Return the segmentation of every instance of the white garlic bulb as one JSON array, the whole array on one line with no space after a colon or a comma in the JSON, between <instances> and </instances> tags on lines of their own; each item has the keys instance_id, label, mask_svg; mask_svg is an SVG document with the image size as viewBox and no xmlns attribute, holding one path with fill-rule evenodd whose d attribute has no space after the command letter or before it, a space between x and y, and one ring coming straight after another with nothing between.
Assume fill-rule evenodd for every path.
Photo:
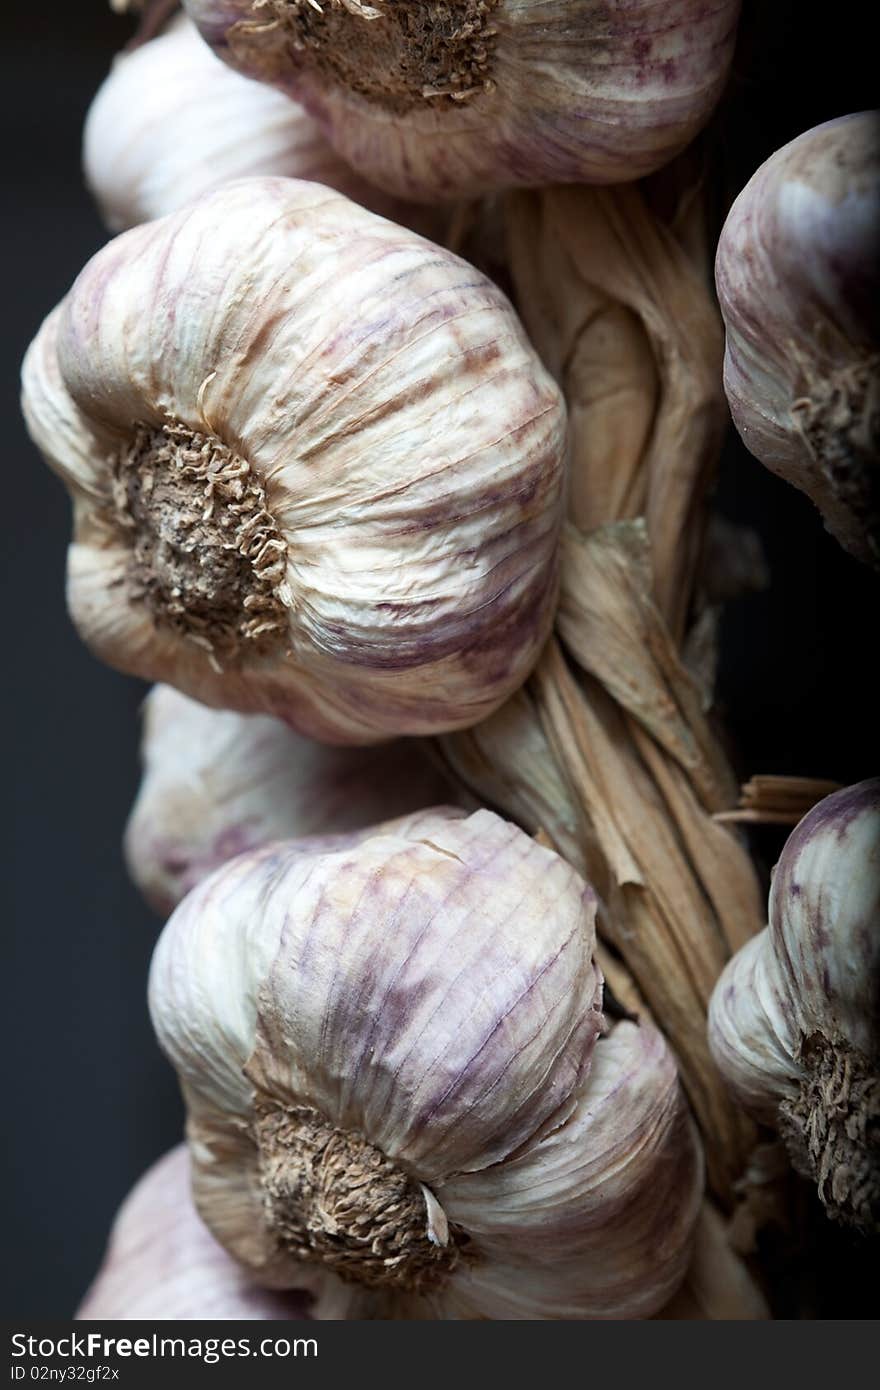
<instances>
[{"instance_id":1,"label":"white garlic bulb","mask_svg":"<svg viewBox=\"0 0 880 1390\"><path fill-rule=\"evenodd\" d=\"M244 1270L218 1244L195 1212L190 1189L190 1163L187 1148L182 1144L159 1159L134 1187L117 1214L102 1264L74 1317L78 1320L286 1320L307 1318L308 1297L294 1292L272 1292L250 1283Z\"/></svg>"},{"instance_id":2,"label":"white garlic bulb","mask_svg":"<svg viewBox=\"0 0 880 1390\"><path fill-rule=\"evenodd\" d=\"M710 7L696 0L612 0L347 0L185 0L185 7L217 54L241 71L278 86L302 102L320 122L337 151L370 180L403 197L437 201L517 185L620 182L637 179L668 162L704 125L721 91L733 50L740 0L718 0Z\"/></svg>"},{"instance_id":3,"label":"white garlic bulb","mask_svg":"<svg viewBox=\"0 0 880 1390\"><path fill-rule=\"evenodd\" d=\"M277 839L319 835L326 837L362 828L455 798L448 780L432 762L422 741L408 740L364 748L334 748L305 739L280 722L264 716L213 710L162 684L151 691L145 703L142 754L145 774L125 830L125 857L133 879L156 910L166 917L196 883L235 855Z\"/></svg>"},{"instance_id":4,"label":"white garlic bulb","mask_svg":"<svg viewBox=\"0 0 880 1390\"><path fill-rule=\"evenodd\" d=\"M702 1192L702 1158L671 1056L656 1029L622 1021L603 1037L602 978L594 960L595 895L563 860L490 812L440 810L401 821L330 852L301 840L240 856L197 886L174 913L160 938L151 969L149 1005L161 1045L177 1069L187 1105L195 1203L214 1235L263 1285L310 1289L316 1317L477 1318L645 1317L661 1308L684 1277Z\"/></svg>"},{"instance_id":5,"label":"white garlic bulb","mask_svg":"<svg viewBox=\"0 0 880 1390\"><path fill-rule=\"evenodd\" d=\"M118 57L90 106L84 129L83 161L86 178L107 225L116 232L174 211L224 183L246 176L278 175L325 183L372 210L429 234L433 230L424 211L394 200L362 180L334 151L302 107L265 85L243 77L217 59L190 21L180 15L162 35Z\"/></svg>"},{"instance_id":6,"label":"white garlic bulb","mask_svg":"<svg viewBox=\"0 0 880 1390\"><path fill-rule=\"evenodd\" d=\"M733 419L746 447L767 467L802 490L819 508L828 530L853 556L880 567L880 271L877 253L877 229L880 224L880 112L865 112L832 120L800 136L774 154L757 171L732 206L720 238L716 262L716 282L726 330L724 381Z\"/></svg>"},{"instance_id":7,"label":"white garlic bulb","mask_svg":"<svg viewBox=\"0 0 880 1390\"><path fill-rule=\"evenodd\" d=\"M728 964L713 993L709 1017L710 1043L717 1063L741 1102L761 1121L779 1128L796 1168L816 1182L821 1199L832 1217L868 1229L880 1229L880 1027L876 1008L880 983L880 778L837 791L816 805L790 835L772 877L768 927L738 952Z\"/></svg>"},{"instance_id":8,"label":"white garlic bulb","mask_svg":"<svg viewBox=\"0 0 880 1390\"><path fill-rule=\"evenodd\" d=\"M175 214L124 233L95 255L29 349L24 366L24 410L32 436L74 495L74 539L68 565L68 603L81 636L108 663L150 680L166 681L210 705L273 714L310 736L330 742L362 743L471 725L504 701L529 672L551 625L556 594L564 464L565 405L500 289L460 259L316 184L280 179L248 179L229 184Z\"/></svg>"}]
</instances>

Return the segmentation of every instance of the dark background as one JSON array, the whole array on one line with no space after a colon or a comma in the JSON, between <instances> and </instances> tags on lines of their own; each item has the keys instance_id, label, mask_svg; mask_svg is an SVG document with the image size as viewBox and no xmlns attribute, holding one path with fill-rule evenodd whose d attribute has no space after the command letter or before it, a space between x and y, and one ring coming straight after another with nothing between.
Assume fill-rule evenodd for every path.
<instances>
[{"instance_id":1,"label":"dark background","mask_svg":"<svg viewBox=\"0 0 880 1390\"><path fill-rule=\"evenodd\" d=\"M172 1074L153 1041L145 1001L146 972L158 925L125 878L119 837L137 785L138 708L144 687L100 666L78 642L64 609L64 558L69 529L68 498L27 440L18 408L18 370L27 342L105 235L80 178L80 135L87 104L132 26L96 0L5 6L0 63L3 120L3 418L5 424L2 557L6 655L2 687L5 788L3 955L3 1178L4 1316L19 1318L69 1317L96 1269L115 1208L146 1166L180 1138L182 1115ZM773 582L768 592L733 602L724 621L720 699L741 771L810 774L850 782L878 772L876 656L880 583L836 548L807 500L763 470L731 437L724 460L717 502L724 515L760 530ZM851 0L813 8L802 0L747 0L739 56L717 133L729 187L735 192L773 149L821 120L876 104L876 73L865 5ZM816 1310L832 1317L870 1316L870 1289L848 1278L868 1252L831 1231L823 1233ZM755 835L755 849L768 865L778 852L780 838L765 830Z\"/></svg>"}]
</instances>

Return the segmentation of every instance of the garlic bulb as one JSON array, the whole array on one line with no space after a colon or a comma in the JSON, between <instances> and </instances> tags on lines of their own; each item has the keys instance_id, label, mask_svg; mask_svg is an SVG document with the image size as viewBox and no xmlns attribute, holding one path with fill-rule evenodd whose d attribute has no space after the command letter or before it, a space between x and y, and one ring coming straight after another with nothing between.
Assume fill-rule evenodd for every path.
<instances>
[{"instance_id":1,"label":"garlic bulb","mask_svg":"<svg viewBox=\"0 0 880 1390\"><path fill-rule=\"evenodd\" d=\"M249 1283L243 1268L222 1249L196 1214L190 1190L190 1163L186 1146L178 1146L155 1163L134 1187L117 1214L102 1265L75 1315L77 1320L289 1320L307 1317L308 1298L302 1294L271 1292Z\"/></svg>"},{"instance_id":2,"label":"garlic bulb","mask_svg":"<svg viewBox=\"0 0 880 1390\"><path fill-rule=\"evenodd\" d=\"M24 363L24 410L33 437L73 493L75 533L68 568L69 604L81 636L110 664L150 680L164 680L210 705L277 715L307 735L330 742L361 743L470 725L494 709L523 681L547 635L555 604L564 461L565 405L501 291L458 257L314 184L282 179L246 179L227 185L185 209L121 235L93 257L30 348Z\"/></svg>"},{"instance_id":3,"label":"garlic bulb","mask_svg":"<svg viewBox=\"0 0 880 1390\"><path fill-rule=\"evenodd\" d=\"M227 182L249 175L282 175L315 181L333 187L370 209L429 234L435 228L424 211L395 201L369 185L336 155L313 121L299 105L263 84L246 79L218 60L186 17L180 16L158 37L118 57L91 104L85 125L83 155L86 178L107 225L116 232L172 212Z\"/></svg>"},{"instance_id":4,"label":"garlic bulb","mask_svg":"<svg viewBox=\"0 0 880 1390\"><path fill-rule=\"evenodd\" d=\"M449 782L431 761L422 742L412 739L361 749L335 749L300 737L285 725L268 717L211 710L167 686L155 686L145 702L143 745L144 778L125 830L125 855L131 875L154 908L166 917L196 883L235 855L277 839L343 833L453 798Z\"/></svg>"},{"instance_id":5,"label":"garlic bulb","mask_svg":"<svg viewBox=\"0 0 880 1390\"><path fill-rule=\"evenodd\" d=\"M740 0L718 0L711 6L692 0L564 0L321 0L185 0L185 7L217 54L241 71L283 88L318 119L338 153L373 182L403 197L437 201L517 185L620 182L639 178L667 162L694 136L710 114L722 87L733 50Z\"/></svg>"},{"instance_id":6,"label":"garlic bulb","mask_svg":"<svg viewBox=\"0 0 880 1390\"><path fill-rule=\"evenodd\" d=\"M819 1194L832 1217L869 1229L880 1229L880 1031L876 1006L880 981L880 778L843 789L825 798L801 821L787 841L773 876L769 905L769 926L735 955L719 979L709 1008L710 1043L718 1065L739 1099L759 1120L779 1128L796 1168L817 1183Z\"/></svg>"},{"instance_id":7,"label":"garlic bulb","mask_svg":"<svg viewBox=\"0 0 880 1390\"><path fill-rule=\"evenodd\" d=\"M716 282L727 333L724 381L733 419L746 447L767 467L799 488L817 505L831 534L857 558L880 567L880 273L877 255L877 229L880 224L880 112L862 112L825 123L791 141L762 165L733 204L720 239L716 263Z\"/></svg>"},{"instance_id":8,"label":"garlic bulb","mask_svg":"<svg viewBox=\"0 0 880 1390\"><path fill-rule=\"evenodd\" d=\"M265 1286L309 1288L318 1318L636 1318L659 1310L685 1276L702 1187L702 1159L671 1056L657 1030L623 1021L603 1037L602 978L593 959L595 895L564 861L488 811L463 814L441 808L327 851L306 841L278 844L241 856L198 885L175 912L159 940L151 970L149 1005L161 1044L178 1071L187 1105L195 1205L219 1241Z\"/></svg>"}]
</instances>

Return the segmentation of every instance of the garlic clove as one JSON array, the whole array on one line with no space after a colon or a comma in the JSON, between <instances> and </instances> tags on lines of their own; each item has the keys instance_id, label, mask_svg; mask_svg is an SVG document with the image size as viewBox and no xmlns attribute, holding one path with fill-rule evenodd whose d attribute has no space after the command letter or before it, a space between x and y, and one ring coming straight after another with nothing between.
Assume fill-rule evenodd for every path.
<instances>
[{"instance_id":1,"label":"garlic clove","mask_svg":"<svg viewBox=\"0 0 880 1390\"><path fill-rule=\"evenodd\" d=\"M77 508L68 582L71 613L85 640L108 662L147 679L163 679L210 705L279 715L300 731L329 742L365 743L474 723L521 683L553 622L563 485L565 406L501 292L461 260L317 185L276 178L231 183L181 212L124 233L93 258L27 355L23 374L27 418L50 396L53 417L74 421L77 438L90 434L88 491L94 503ZM81 450L70 460L52 440L46 458L79 490L83 484ZM54 339L59 373L45 372Z\"/></svg>"},{"instance_id":2,"label":"garlic clove","mask_svg":"<svg viewBox=\"0 0 880 1390\"><path fill-rule=\"evenodd\" d=\"M108 226L115 233L174 211L229 181L248 176L276 175L306 179L333 187L367 208L428 233L439 228L438 219L389 197L360 178L332 149L313 120L299 105L260 83L244 78L218 59L183 14L159 36L118 57L90 106L84 130L83 160L86 179Z\"/></svg>"},{"instance_id":3,"label":"garlic clove","mask_svg":"<svg viewBox=\"0 0 880 1390\"><path fill-rule=\"evenodd\" d=\"M441 1194L450 1221L472 1232L486 1258L456 1278L458 1295L471 1298L483 1316L495 1318L531 1316L577 1318L589 1307L591 1318L646 1317L668 1300L682 1281L690 1256L690 1241L702 1197L704 1173L695 1128L678 1081L675 1064L661 1035L652 1026L621 1022L597 1044L590 1073L579 1088L577 1107L565 1123L499 1166L456 1178L442 1187Z\"/></svg>"},{"instance_id":4,"label":"garlic clove","mask_svg":"<svg viewBox=\"0 0 880 1390\"><path fill-rule=\"evenodd\" d=\"M710 1011L710 1040L715 1060L740 1102L759 1120L772 1125L776 1116L778 1094L798 1085L799 1070L794 1060L796 1033L788 999L778 991L768 927L737 952L727 966L713 993Z\"/></svg>"},{"instance_id":5,"label":"garlic clove","mask_svg":"<svg viewBox=\"0 0 880 1390\"><path fill-rule=\"evenodd\" d=\"M303 0L186 0L186 10L219 56L243 72L274 84L304 103L342 156L377 184L407 198L435 201L518 185L621 182L638 178L668 162L702 127L721 92L733 50L740 0L722 0L709 8L692 0L666 0L660 22L655 0L636 0L624 6L574 0L461 0L445 5L383 0L369 6L357 0L330 0L320 7Z\"/></svg>"},{"instance_id":6,"label":"garlic clove","mask_svg":"<svg viewBox=\"0 0 880 1390\"><path fill-rule=\"evenodd\" d=\"M198 1217L190 1193L190 1162L187 1148L182 1144L159 1159L138 1182L118 1212L101 1266L75 1315L76 1320L106 1321L111 1320L287 1320L307 1318L308 1299L299 1292L274 1293L250 1283L244 1269L225 1252Z\"/></svg>"},{"instance_id":7,"label":"garlic clove","mask_svg":"<svg viewBox=\"0 0 880 1390\"><path fill-rule=\"evenodd\" d=\"M277 839L321 836L324 846L331 849L337 836L456 798L449 780L437 769L420 741L410 740L361 749L337 749L303 738L279 721L262 716L212 710L162 684L152 690L145 701L142 754L145 774L124 833L126 860L133 879L156 910L166 917L196 883L234 856Z\"/></svg>"},{"instance_id":8,"label":"garlic clove","mask_svg":"<svg viewBox=\"0 0 880 1390\"><path fill-rule=\"evenodd\" d=\"M709 1041L718 1065L739 1098L759 1118L779 1129L796 1169L816 1182L820 1197L833 1218L866 1229L877 1229L880 1222L880 1051L876 1003L877 984L880 977L880 778L853 785L824 798L805 816L788 839L772 878L768 928L733 957L717 983L709 1011Z\"/></svg>"},{"instance_id":9,"label":"garlic clove","mask_svg":"<svg viewBox=\"0 0 880 1390\"><path fill-rule=\"evenodd\" d=\"M828 530L852 555L875 566L880 564L880 335L876 231L880 218L880 112L864 112L835 119L808 131L777 151L760 167L732 205L718 245L715 279L726 330L724 384L734 422L747 448L772 471L802 490L819 508Z\"/></svg>"}]
</instances>

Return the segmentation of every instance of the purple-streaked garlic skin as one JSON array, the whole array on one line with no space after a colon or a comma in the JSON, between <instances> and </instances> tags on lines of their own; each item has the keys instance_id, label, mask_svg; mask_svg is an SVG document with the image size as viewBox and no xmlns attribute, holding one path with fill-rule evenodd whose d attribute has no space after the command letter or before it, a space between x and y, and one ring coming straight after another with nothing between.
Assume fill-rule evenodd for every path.
<instances>
[{"instance_id":1,"label":"purple-streaked garlic skin","mask_svg":"<svg viewBox=\"0 0 880 1390\"><path fill-rule=\"evenodd\" d=\"M174 211L229 181L248 176L282 176L310 180L336 189L363 206L428 235L440 228L425 210L395 200L364 181L332 149L315 123L300 106L263 84L246 79L218 60L182 14L159 36L129 52L120 54L91 104L84 128L83 160L85 177L108 227L115 233Z\"/></svg>"},{"instance_id":2,"label":"purple-streaked garlic skin","mask_svg":"<svg viewBox=\"0 0 880 1390\"><path fill-rule=\"evenodd\" d=\"M329 849L333 838L455 798L447 779L431 761L421 740L402 740L374 747L337 749L306 739L275 719L209 709L168 686L156 686L145 700L142 746L143 780L125 830L125 855L130 874L151 905L166 918L197 882L233 857L274 840L321 836Z\"/></svg>"},{"instance_id":3,"label":"purple-streaked garlic skin","mask_svg":"<svg viewBox=\"0 0 880 1390\"><path fill-rule=\"evenodd\" d=\"M796 1167L817 1182L821 1197L832 1217L868 1230L880 1227L880 779L873 778L836 792L819 802L792 832L774 871L770 895L768 927L734 956L716 984L709 1010L709 1040L716 1061L738 1098L759 1121L780 1129Z\"/></svg>"},{"instance_id":4,"label":"purple-streaked garlic skin","mask_svg":"<svg viewBox=\"0 0 880 1390\"><path fill-rule=\"evenodd\" d=\"M74 1317L80 1321L146 1320L151 1321L201 1320L298 1320L308 1318L309 1297L303 1293L270 1291L249 1282L245 1270L220 1246L197 1215L190 1190L190 1160L186 1145L180 1145L160 1158L132 1189L116 1216L102 1264Z\"/></svg>"},{"instance_id":5,"label":"purple-streaked garlic skin","mask_svg":"<svg viewBox=\"0 0 880 1390\"><path fill-rule=\"evenodd\" d=\"M595 897L565 861L492 813L444 810L404 819L327 850L309 841L276 844L238 858L199 884L178 907L160 937L150 972L150 1008L160 1042L178 1072L187 1106L195 1202L219 1241L266 1287L309 1287L318 1318L584 1318L650 1316L667 1302L685 1274L703 1187L702 1154L670 1054L657 1030L625 1022L610 1026L601 1013L602 979L593 957ZM318 1133L327 1156L349 1151L354 1157L324 1194L332 1206L337 1189L358 1194L326 1241L326 1205L305 1200L318 1169L308 1167ZM373 1207L376 1175L410 1183L404 1235ZM379 1254L391 1240L394 1256L369 1266L375 1221ZM351 1250L347 1223L355 1221L358 1236Z\"/></svg>"},{"instance_id":6,"label":"purple-streaked garlic skin","mask_svg":"<svg viewBox=\"0 0 880 1390\"><path fill-rule=\"evenodd\" d=\"M577 1089L576 1107L568 1120L539 1143L501 1165L451 1181L444 1191L447 1209L466 1229L478 1233L488 1260L473 1265L462 1281L466 1291L490 1318L629 1319L653 1316L677 1290L687 1270L704 1184L702 1153L691 1114L681 1089L674 1060L661 1034L652 1025L618 1022L596 1045L589 1074ZM562 1202L551 1183L565 1174L570 1182ZM490 1268L490 1259L504 1270Z\"/></svg>"},{"instance_id":7,"label":"purple-streaked garlic skin","mask_svg":"<svg viewBox=\"0 0 880 1390\"><path fill-rule=\"evenodd\" d=\"M709 1014L709 1039L714 1058L740 1103L760 1122L774 1127L781 1096L796 1093L801 1073L794 1056L798 1043L789 997L780 986L771 930L768 926L738 951L725 968L713 992Z\"/></svg>"},{"instance_id":8,"label":"purple-streaked garlic skin","mask_svg":"<svg viewBox=\"0 0 880 1390\"><path fill-rule=\"evenodd\" d=\"M868 1056L880 1053L880 839L880 777L849 786L823 799L793 830L775 869L770 892L769 917L779 969L795 1008L796 1026L803 1035L817 1028L830 1013L846 1040Z\"/></svg>"},{"instance_id":9,"label":"purple-streaked garlic skin","mask_svg":"<svg viewBox=\"0 0 880 1390\"><path fill-rule=\"evenodd\" d=\"M863 112L835 119L808 131L777 151L760 167L733 204L721 235L716 260L716 283L726 330L724 384L734 423L746 447L771 470L805 492L820 510L828 530L846 550L867 564L880 567L880 265L877 254L877 228L880 223L880 112Z\"/></svg>"},{"instance_id":10,"label":"purple-streaked garlic skin","mask_svg":"<svg viewBox=\"0 0 880 1390\"><path fill-rule=\"evenodd\" d=\"M74 495L74 536L68 559L68 602L81 637L107 663L150 681L166 681L210 706L274 715L310 737L330 743L360 744L472 725L502 703L531 670L552 623L557 590L566 426L564 402L501 291L466 262L317 184L281 179L245 179L225 186L175 214L124 233L98 252L45 323L25 358L23 407L32 436Z\"/></svg>"},{"instance_id":11,"label":"purple-streaked garlic skin","mask_svg":"<svg viewBox=\"0 0 880 1390\"><path fill-rule=\"evenodd\" d=\"M337 152L373 182L402 197L431 202L511 187L571 183L616 183L640 178L665 164L691 140L709 116L723 87L734 45L740 0L663 0L476 0L455 0L450 4L379 0L372 6L349 0L329 0L321 15L304 0L186 0L186 10L219 56L243 72L276 85L301 102L320 123ZM418 11L420 41L434 50L428 61L404 39L407 15L397 24L394 9ZM455 50L436 34L445 27L459 45L463 31L473 35Z\"/></svg>"}]
</instances>

